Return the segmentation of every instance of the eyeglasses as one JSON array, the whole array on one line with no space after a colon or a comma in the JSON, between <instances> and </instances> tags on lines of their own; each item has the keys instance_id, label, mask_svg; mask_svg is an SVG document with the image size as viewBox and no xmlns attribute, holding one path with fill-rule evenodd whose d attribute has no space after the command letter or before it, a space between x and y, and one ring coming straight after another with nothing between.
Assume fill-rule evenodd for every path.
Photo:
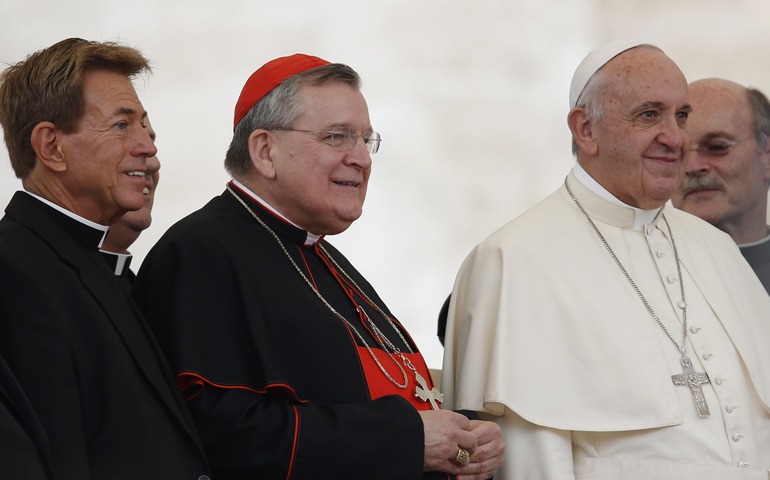
<instances>
[{"instance_id":1,"label":"eyeglasses","mask_svg":"<svg viewBox=\"0 0 770 480\"><path fill-rule=\"evenodd\" d=\"M723 157L729 154L735 146L748 140L755 137L750 137L739 141L729 142L719 139L711 139L700 145L696 148L691 146L691 150L697 151L701 156L714 158L717 157Z\"/></svg>"},{"instance_id":2,"label":"eyeglasses","mask_svg":"<svg viewBox=\"0 0 770 480\"><path fill-rule=\"evenodd\" d=\"M321 134L323 134L321 141L335 148L342 150L346 150L352 148L356 143L359 136L363 139L367 151L371 154L375 154L379 149L381 138L379 133L372 131L367 131L359 134L349 127L339 126L341 127L335 127L328 131L316 131L286 128L275 128L275 130Z\"/></svg>"}]
</instances>

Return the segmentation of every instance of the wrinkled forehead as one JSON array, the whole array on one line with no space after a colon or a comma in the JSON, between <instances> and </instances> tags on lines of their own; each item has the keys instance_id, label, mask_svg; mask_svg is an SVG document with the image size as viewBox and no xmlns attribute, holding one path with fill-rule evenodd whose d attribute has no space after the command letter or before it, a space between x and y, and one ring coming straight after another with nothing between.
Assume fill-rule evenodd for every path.
<instances>
[{"instance_id":1,"label":"wrinkled forehead","mask_svg":"<svg viewBox=\"0 0 770 480\"><path fill-rule=\"evenodd\" d=\"M754 122L746 88L731 82L727 83L713 82L696 82L690 85L690 94L693 110L689 122L691 134L695 136L739 136L744 137L753 133Z\"/></svg>"},{"instance_id":2,"label":"wrinkled forehead","mask_svg":"<svg viewBox=\"0 0 770 480\"><path fill-rule=\"evenodd\" d=\"M103 121L123 117L129 117L144 118L147 114L136 92L132 81L124 74L107 70L89 70L85 73L83 85L84 114ZM78 121L78 125L84 121L82 117Z\"/></svg>"},{"instance_id":3,"label":"wrinkled forehead","mask_svg":"<svg viewBox=\"0 0 770 480\"><path fill-rule=\"evenodd\" d=\"M676 109L689 102L689 92L687 82L679 67L668 57L662 51L649 47L640 46L622 53L606 64L603 68L608 79L614 90L641 98L646 102L674 102Z\"/></svg>"},{"instance_id":4,"label":"wrinkled forehead","mask_svg":"<svg viewBox=\"0 0 770 480\"><path fill-rule=\"evenodd\" d=\"M338 126L351 126L355 128L363 127L359 123L369 123L368 105L360 89L342 81L332 81L323 85L303 84L300 88L297 95L297 101L299 108L297 119L312 119L325 122L327 127ZM365 128L371 125L364 125Z\"/></svg>"},{"instance_id":5,"label":"wrinkled forehead","mask_svg":"<svg viewBox=\"0 0 770 480\"><path fill-rule=\"evenodd\" d=\"M750 116L751 112L751 105L748 96L748 92L746 88L736 83L717 79L707 79L691 83L689 87L691 101L694 109L699 110L709 110L714 111L719 110L725 113L732 112L744 114L746 116Z\"/></svg>"}]
</instances>

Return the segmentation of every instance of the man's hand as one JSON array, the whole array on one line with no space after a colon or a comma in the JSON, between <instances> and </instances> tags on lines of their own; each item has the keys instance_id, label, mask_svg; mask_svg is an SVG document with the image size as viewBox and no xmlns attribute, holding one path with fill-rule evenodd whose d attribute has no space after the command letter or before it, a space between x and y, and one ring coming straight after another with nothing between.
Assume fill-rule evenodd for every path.
<instances>
[{"instance_id":1,"label":"man's hand","mask_svg":"<svg viewBox=\"0 0 770 480\"><path fill-rule=\"evenodd\" d=\"M431 410L418 412L421 416L424 424L425 440L424 463L424 471L439 471L456 475L463 471L463 467L454 462L460 448L467 450L473 460L479 442L476 434L470 432L472 422L462 415L448 410ZM500 433L498 428L498 438Z\"/></svg>"}]
</instances>

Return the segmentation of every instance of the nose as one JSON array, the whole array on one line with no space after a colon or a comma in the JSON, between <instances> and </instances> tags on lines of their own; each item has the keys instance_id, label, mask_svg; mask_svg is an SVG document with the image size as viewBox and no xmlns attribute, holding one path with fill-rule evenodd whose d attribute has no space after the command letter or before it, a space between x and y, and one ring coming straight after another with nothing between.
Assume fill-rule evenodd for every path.
<instances>
[{"instance_id":1,"label":"nose","mask_svg":"<svg viewBox=\"0 0 770 480\"><path fill-rule=\"evenodd\" d=\"M152 175L156 173L160 170L161 166L161 165L157 156L158 155L154 155L151 157L147 157L147 162L148 174Z\"/></svg>"},{"instance_id":2,"label":"nose","mask_svg":"<svg viewBox=\"0 0 770 480\"><path fill-rule=\"evenodd\" d=\"M139 128L134 129L136 145L132 152L134 156L146 156L147 158L154 157L157 153L157 148L147 132L143 127L139 126ZM158 170L160 167L158 161Z\"/></svg>"},{"instance_id":3,"label":"nose","mask_svg":"<svg viewBox=\"0 0 770 480\"><path fill-rule=\"evenodd\" d=\"M351 149L346 152L347 154L345 160L345 165L355 166L361 169L366 169L371 168L372 160L362 136L359 136L356 140L356 142Z\"/></svg>"},{"instance_id":4,"label":"nose","mask_svg":"<svg viewBox=\"0 0 770 480\"><path fill-rule=\"evenodd\" d=\"M689 137L686 128L678 122L676 116L672 116L664 121L662 125L662 129L657 138L658 143L665 145L672 149L673 151L684 150L683 155L685 155L689 149Z\"/></svg>"},{"instance_id":5,"label":"nose","mask_svg":"<svg viewBox=\"0 0 770 480\"><path fill-rule=\"evenodd\" d=\"M686 175L691 176L700 176L709 173L711 169L709 158L700 153L700 151L695 148L690 148L687 162Z\"/></svg>"}]
</instances>

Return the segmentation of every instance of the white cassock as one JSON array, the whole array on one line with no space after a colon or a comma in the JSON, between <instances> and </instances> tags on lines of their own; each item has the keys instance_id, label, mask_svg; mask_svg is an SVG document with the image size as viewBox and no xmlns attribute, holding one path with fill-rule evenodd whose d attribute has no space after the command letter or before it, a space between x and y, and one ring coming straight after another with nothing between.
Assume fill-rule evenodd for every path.
<instances>
[{"instance_id":1,"label":"white cassock","mask_svg":"<svg viewBox=\"0 0 770 480\"><path fill-rule=\"evenodd\" d=\"M498 230L471 252L458 274L450 306L443 370L444 408L477 410L488 414L501 426L507 446L504 465L495 477L500 480L623 479L664 479L691 480L769 479L770 466L770 298L730 237L695 217L666 205L660 213L631 209L612 197L578 167L567 179L572 190L677 344L682 342L682 298L673 247L663 217L669 222L678 251L687 307L687 352L697 372L706 372L712 382L702 387L711 416L699 417L687 386L674 386L671 376L682 373L681 353L650 314L564 186L530 210Z\"/></svg>"}]
</instances>

